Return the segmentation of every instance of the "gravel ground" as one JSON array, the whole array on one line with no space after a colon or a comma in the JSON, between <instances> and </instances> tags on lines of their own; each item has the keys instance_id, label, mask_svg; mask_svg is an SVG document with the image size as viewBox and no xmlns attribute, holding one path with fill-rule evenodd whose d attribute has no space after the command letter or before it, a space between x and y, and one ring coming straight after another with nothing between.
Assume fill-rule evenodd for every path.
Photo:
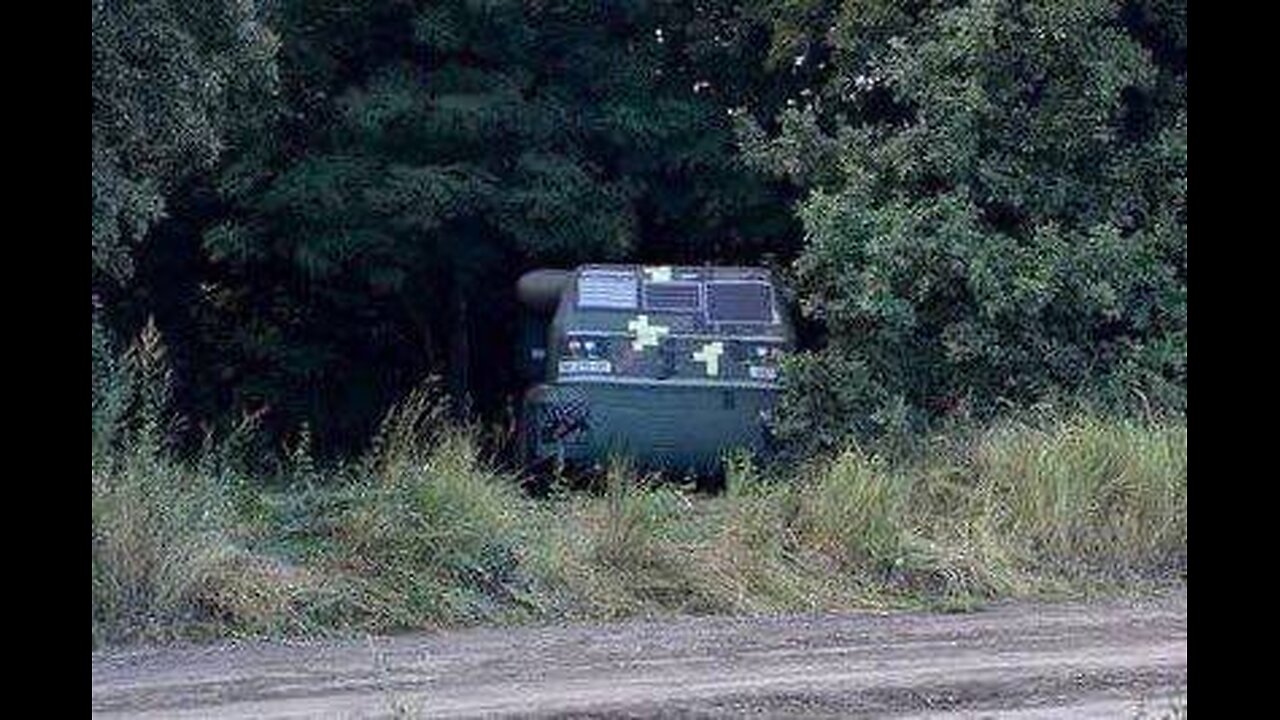
<instances>
[{"instance_id":1,"label":"gravel ground","mask_svg":"<svg viewBox=\"0 0 1280 720\"><path fill-rule=\"evenodd\" d=\"M940 716L1033 718L1070 717L1185 718L1187 690L1187 605L1185 588L1153 598L1085 604L1003 604L969 614L875 613L700 618L520 628L494 628L324 642L264 642L93 653L92 710L94 715L166 718L353 717L775 717Z\"/></svg>"}]
</instances>

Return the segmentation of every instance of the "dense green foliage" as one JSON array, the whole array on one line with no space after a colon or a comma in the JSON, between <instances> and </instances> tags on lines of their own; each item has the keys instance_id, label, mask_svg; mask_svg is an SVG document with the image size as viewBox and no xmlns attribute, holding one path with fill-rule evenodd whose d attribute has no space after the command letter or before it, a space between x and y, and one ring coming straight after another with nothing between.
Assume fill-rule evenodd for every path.
<instances>
[{"instance_id":1,"label":"dense green foliage","mask_svg":"<svg viewBox=\"0 0 1280 720\"><path fill-rule=\"evenodd\" d=\"M528 267L596 261L774 263L794 284L807 351L791 364L782 430L806 444L837 448L844 440L1048 401L1143 413L1186 410L1186 3L1151 0L976 1L822 0L729 2L321 2L282 0L262 9L251 3L94 2L93 10L93 231L95 335L133 337L151 316L171 348L176 400L193 431L205 423L227 427L253 412L276 432L311 427L322 450L360 447L385 409L429 373L441 375L459 406L502 424L519 392L512 352L517 330L512 281Z\"/></svg>"},{"instance_id":2,"label":"dense green foliage","mask_svg":"<svg viewBox=\"0 0 1280 720\"><path fill-rule=\"evenodd\" d=\"M92 7L92 252L95 275L120 281L133 275L135 247L165 215L165 195L194 174L211 173L228 137L272 110L276 77L275 55L278 43L253 2L223 0L190 4L165 0L93 0Z\"/></svg>"},{"instance_id":3,"label":"dense green foliage","mask_svg":"<svg viewBox=\"0 0 1280 720\"><path fill-rule=\"evenodd\" d=\"M340 5L285 1L271 20L282 42L278 57L282 110L224 154L220 167L180 193L187 214L161 229L134 295L117 303L125 326L153 314L172 343L190 412L201 417L270 405L269 420L287 428L307 419L325 440L364 441L381 411L429 371L444 375L455 398L471 396L493 417L517 390L511 361L515 331L514 280L529 267L639 258L670 262L750 262L795 242L795 222L774 189L781 185L747 169L737 156L726 100L753 92L751 45L744 39L721 43L688 33L709 33L720 8L691 8L676 2L595 3L357 3Z\"/></svg>"},{"instance_id":4,"label":"dense green foliage","mask_svg":"<svg viewBox=\"0 0 1280 720\"><path fill-rule=\"evenodd\" d=\"M1185 8L1080 0L903 3L848 0L838 4L810 3L830 29L807 45L783 24L778 41L826 59L830 71L803 105L786 111L781 134L773 138L744 122L745 151L757 164L791 176L810 191L799 207L806 243L793 268L804 311L825 329L826 346L794 363L787 428L793 435L832 443L856 425L869 432L945 414L988 414L999 406L1082 396L1105 407L1186 411L1187 130Z\"/></svg>"},{"instance_id":5,"label":"dense green foliage","mask_svg":"<svg viewBox=\"0 0 1280 720\"><path fill-rule=\"evenodd\" d=\"M126 1L94 0L92 32L92 581L94 642L185 634L400 628L466 622L684 611L812 610L892 603L967 604L975 599L1186 577L1187 126L1186 0L574 0ZM532 500L492 453L501 427L518 395L514 280L529 267L608 261L774 265L792 284L805 350L789 362L779 425L794 451L772 466L742 455L728 459L726 493L707 498L613 467L598 488ZM416 389L436 374L445 388Z\"/></svg>"}]
</instances>

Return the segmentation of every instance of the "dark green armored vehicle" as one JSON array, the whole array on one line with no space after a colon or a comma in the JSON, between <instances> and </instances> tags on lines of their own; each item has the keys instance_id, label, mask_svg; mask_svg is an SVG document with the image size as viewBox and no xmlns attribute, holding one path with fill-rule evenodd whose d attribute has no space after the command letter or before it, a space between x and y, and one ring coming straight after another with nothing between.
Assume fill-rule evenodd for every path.
<instances>
[{"instance_id":1,"label":"dark green armored vehicle","mask_svg":"<svg viewBox=\"0 0 1280 720\"><path fill-rule=\"evenodd\" d=\"M758 268L589 265L573 271L536 270L521 277L517 291L526 312L521 349L526 377L532 384L524 396L521 420L525 459L531 464L551 462L580 467L601 463L614 453L628 456L644 467L672 471L715 472L725 452L738 448L758 452L768 448L767 421L778 390L779 359L793 347L794 335L769 271Z\"/></svg>"}]
</instances>

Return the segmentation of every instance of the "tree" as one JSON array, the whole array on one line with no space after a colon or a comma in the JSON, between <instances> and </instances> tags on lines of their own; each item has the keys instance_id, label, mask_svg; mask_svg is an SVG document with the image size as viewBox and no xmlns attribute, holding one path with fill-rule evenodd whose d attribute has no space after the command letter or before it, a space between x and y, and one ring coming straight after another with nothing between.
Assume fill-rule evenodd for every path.
<instances>
[{"instance_id":1,"label":"tree","mask_svg":"<svg viewBox=\"0 0 1280 720\"><path fill-rule=\"evenodd\" d=\"M285 113L272 131L234 155L218 182L229 216L203 234L204 250L212 261L198 318L207 345L220 349L210 375L233 387L233 404L270 402L285 418L309 417L322 437L362 438L384 406L428 371L444 371L456 399L471 393L494 412L514 383L514 280L530 266L641 259L667 262L756 257L794 242L793 222L770 182L738 161L723 97L753 92L750 66L726 67L714 58L744 51L742 42L697 44L686 31L722 7L670 2L458 2L416 3L284 3L280 13Z\"/></svg>"},{"instance_id":2,"label":"tree","mask_svg":"<svg viewBox=\"0 0 1280 720\"><path fill-rule=\"evenodd\" d=\"M133 249L165 214L165 196L177 183L199 171L210 171L225 143L231 119L258 116L267 108L262 95L271 93L274 83L276 40L253 2L225 0L217 2L181 3L164 0L92 0L92 253L95 276L123 283L133 274Z\"/></svg>"},{"instance_id":3,"label":"tree","mask_svg":"<svg viewBox=\"0 0 1280 720\"><path fill-rule=\"evenodd\" d=\"M834 442L852 427L872 431L897 417L929 418L957 412L990 413L1000 406L1082 394L1113 406L1154 406L1186 411L1186 143L1185 4L1125 4L1100 0L912 2L845 1L832 10L831 28L821 39L830 54L832 71L810 103L788 111L774 137L747 124L743 150L756 162L810 188L799 208L807 243L794 268L805 312L826 330L826 348L797 359L785 423L795 433Z\"/></svg>"}]
</instances>

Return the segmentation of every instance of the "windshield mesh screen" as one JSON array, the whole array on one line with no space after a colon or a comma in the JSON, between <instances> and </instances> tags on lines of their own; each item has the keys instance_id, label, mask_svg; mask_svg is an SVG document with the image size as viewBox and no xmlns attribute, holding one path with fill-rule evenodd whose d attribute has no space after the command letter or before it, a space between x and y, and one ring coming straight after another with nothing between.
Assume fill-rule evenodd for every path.
<instances>
[{"instance_id":1,"label":"windshield mesh screen","mask_svg":"<svg viewBox=\"0 0 1280 720\"><path fill-rule=\"evenodd\" d=\"M699 286L694 283L646 283L644 290L644 303L647 310L679 312L696 312L700 309Z\"/></svg>"},{"instance_id":2,"label":"windshield mesh screen","mask_svg":"<svg viewBox=\"0 0 1280 720\"><path fill-rule=\"evenodd\" d=\"M627 271L591 270L581 272L578 283L578 307L585 308L632 309L637 307L638 282L635 273Z\"/></svg>"},{"instance_id":3,"label":"windshield mesh screen","mask_svg":"<svg viewBox=\"0 0 1280 720\"><path fill-rule=\"evenodd\" d=\"M716 282L707 284L708 302L708 315L710 320L721 322L751 322L767 323L772 321L771 302L771 289L767 284L750 282Z\"/></svg>"}]
</instances>

